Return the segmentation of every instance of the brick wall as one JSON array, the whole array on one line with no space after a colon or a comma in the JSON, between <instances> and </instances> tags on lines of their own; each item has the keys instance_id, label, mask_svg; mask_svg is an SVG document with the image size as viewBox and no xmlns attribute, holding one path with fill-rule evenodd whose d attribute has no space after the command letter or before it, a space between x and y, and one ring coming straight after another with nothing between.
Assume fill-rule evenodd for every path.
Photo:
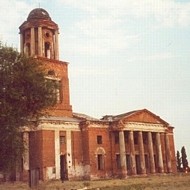
<instances>
[{"instance_id":1,"label":"brick wall","mask_svg":"<svg viewBox=\"0 0 190 190\"><path fill-rule=\"evenodd\" d=\"M108 127L108 125L106 129L105 126L93 127L89 126L88 128L89 144L89 155L91 170L91 177L107 177L111 175L112 171L112 165L111 148L111 144L109 132ZM101 152L105 151L104 158L104 169L102 170L98 170L98 167L97 154L99 154L98 150L99 151ZM102 143L100 144L97 143L97 136L101 136L102 138Z\"/></svg>"},{"instance_id":2,"label":"brick wall","mask_svg":"<svg viewBox=\"0 0 190 190\"><path fill-rule=\"evenodd\" d=\"M55 165L55 156L54 137L54 131L32 131L34 132L30 132L29 143L30 152L29 150L30 164L30 169L39 169L40 175L40 179L45 180L46 178L46 168L49 167L54 167Z\"/></svg>"},{"instance_id":3,"label":"brick wall","mask_svg":"<svg viewBox=\"0 0 190 190\"><path fill-rule=\"evenodd\" d=\"M83 156L82 152L83 154L82 147L82 135L80 131L73 131L71 135L72 135L72 159L74 167L80 164L82 164L83 160Z\"/></svg>"},{"instance_id":4,"label":"brick wall","mask_svg":"<svg viewBox=\"0 0 190 190\"><path fill-rule=\"evenodd\" d=\"M83 129L82 132L82 144L83 158L83 164L86 165L90 165L89 149L89 144L90 146L89 142L90 138L89 137L88 129L86 128L87 129Z\"/></svg>"},{"instance_id":5,"label":"brick wall","mask_svg":"<svg viewBox=\"0 0 190 190\"><path fill-rule=\"evenodd\" d=\"M169 134L169 138L170 148L171 158L172 172L177 173L176 159L175 154L176 154L175 151L174 138L173 133L171 133Z\"/></svg>"},{"instance_id":6,"label":"brick wall","mask_svg":"<svg viewBox=\"0 0 190 190\"><path fill-rule=\"evenodd\" d=\"M29 157L30 170L39 168L40 170L40 179L44 179L41 177L43 176L42 165L42 131L31 131L29 134Z\"/></svg>"},{"instance_id":7,"label":"brick wall","mask_svg":"<svg viewBox=\"0 0 190 190\"><path fill-rule=\"evenodd\" d=\"M52 75L52 78L55 77L59 79L60 79L61 84L60 93L61 102L56 104L54 107L48 109L48 114L54 116L67 116L72 117L72 107L70 104L70 98L69 87L68 68L68 63L66 62L55 60L39 57L38 56L38 60L42 62L48 75L48 71L53 71L55 72L55 76Z\"/></svg>"},{"instance_id":8,"label":"brick wall","mask_svg":"<svg viewBox=\"0 0 190 190\"><path fill-rule=\"evenodd\" d=\"M42 153L43 163L43 167L51 167L55 166L55 144L54 131L50 130L45 130L43 131L42 132L42 136L43 140L42 145Z\"/></svg>"}]
</instances>

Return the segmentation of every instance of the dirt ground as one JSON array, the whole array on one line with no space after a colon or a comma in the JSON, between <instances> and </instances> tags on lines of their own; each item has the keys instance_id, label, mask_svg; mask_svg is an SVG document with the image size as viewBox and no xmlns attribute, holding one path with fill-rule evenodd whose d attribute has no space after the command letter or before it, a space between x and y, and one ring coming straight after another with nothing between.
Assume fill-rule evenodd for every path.
<instances>
[{"instance_id":1,"label":"dirt ground","mask_svg":"<svg viewBox=\"0 0 190 190\"><path fill-rule=\"evenodd\" d=\"M35 189L42 190L83 190L87 189L96 190L152 190L150 189L157 190L190 190L190 174L180 174L176 175L157 175L153 176L137 177L129 177L126 179L117 179L107 180L85 181L66 181L63 183L60 181L58 181L40 182L39 186ZM29 188L27 183L16 182L14 183L1 183L0 186L0 190L27 190L31 189Z\"/></svg>"}]
</instances>

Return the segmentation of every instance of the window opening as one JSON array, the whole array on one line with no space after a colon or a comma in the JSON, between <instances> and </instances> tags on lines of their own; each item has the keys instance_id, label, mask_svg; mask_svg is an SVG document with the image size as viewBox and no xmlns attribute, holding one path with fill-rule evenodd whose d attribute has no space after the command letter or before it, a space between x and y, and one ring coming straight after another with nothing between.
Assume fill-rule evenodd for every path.
<instances>
[{"instance_id":1,"label":"window opening","mask_svg":"<svg viewBox=\"0 0 190 190\"><path fill-rule=\"evenodd\" d=\"M28 42L25 46L25 51L24 51L26 56L30 56L31 54L30 42L29 44Z\"/></svg>"},{"instance_id":2,"label":"window opening","mask_svg":"<svg viewBox=\"0 0 190 190\"><path fill-rule=\"evenodd\" d=\"M97 138L97 144L102 144L102 136L98 135Z\"/></svg>"},{"instance_id":3,"label":"window opening","mask_svg":"<svg viewBox=\"0 0 190 190\"><path fill-rule=\"evenodd\" d=\"M145 156L145 164L146 170L148 173L150 169L149 168L149 159L147 154L143 155Z\"/></svg>"},{"instance_id":4,"label":"window opening","mask_svg":"<svg viewBox=\"0 0 190 190\"><path fill-rule=\"evenodd\" d=\"M134 132L134 144L137 145L138 143L138 132Z\"/></svg>"},{"instance_id":5,"label":"window opening","mask_svg":"<svg viewBox=\"0 0 190 190\"><path fill-rule=\"evenodd\" d=\"M66 140L65 136L60 136L60 142L61 146L62 144L66 144Z\"/></svg>"},{"instance_id":6,"label":"window opening","mask_svg":"<svg viewBox=\"0 0 190 190\"><path fill-rule=\"evenodd\" d=\"M126 157L126 162L128 173L130 171L131 167L131 159L129 154L127 154Z\"/></svg>"},{"instance_id":7,"label":"window opening","mask_svg":"<svg viewBox=\"0 0 190 190\"><path fill-rule=\"evenodd\" d=\"M50 43L49 42L45 42L45 57L50 59Z\"/></svg>"},{"instance_id":8,"label":"window opening","mask_svg":"<svg viewBox=\"0 0 190 190\"><path fill-rule=\"evenodd\" d=\"M104 170L104 164L103 155L102 154L98 154L97 157L98 166L98 170Z\"/></svg>"},{"instance_id":9,"label":"window opening","mask_svg":"<svg viewBox=\"0 0 190 190\"><path fill-rule=\"evenodd\" d=\"M146 146L148 143L148 136L147 132L143 132L143 142Z\"/></svg>"},{"instance_id":10,"label":"window opening","mask_svg":"<svg viewBox=\"0 0 190 190\"><path fill-rule=\"evenodd\" d=\"M156 133L152 133L152 141L153 145L156 145Z\"/></svg>"},{"instance_id":11,"label":"window opening","mask_svg":"<svg viewBox=\"0 0 190 190\"><path fill-rule=\"evenodd\" d=\"M120 156L119 154L116 154L116 163L117 169L121 169L121 165Z\"/></svg>"},{"instance_id":12,"label":"window opening","mask_svg":"<svg viewBox=\"0 0 190 190\"><path fill-rule=\"evenodd\" d=\"M47 80L47 85L50 85L51 88L50 88L52 95L52 97L55 103L60 103L62 101L61 90L61 81L59 80L57 80L52 77L52 78L47 76L46 78ZM49 84L48 82L49 80Z\"/></svg>"},{"instance_id":13,"label":"window opening","mask_svg":"<svg viewBox=\"0 0 190 190\"><path fill-rule=\"evenodd\" d=\"M119 132L115 132L114 135L115 133L115 144L119 144Z\"/></svg>"},{"instance_id":14,"label":"window opening","mask_svg":"<svg viewBox=\"0 0 190 190\"><path fill-rule=\"evenodd\" d=\"M129 141L129 132L127 131L124 132L125 143L128 143Z\"/></svg>"}]
</instances>

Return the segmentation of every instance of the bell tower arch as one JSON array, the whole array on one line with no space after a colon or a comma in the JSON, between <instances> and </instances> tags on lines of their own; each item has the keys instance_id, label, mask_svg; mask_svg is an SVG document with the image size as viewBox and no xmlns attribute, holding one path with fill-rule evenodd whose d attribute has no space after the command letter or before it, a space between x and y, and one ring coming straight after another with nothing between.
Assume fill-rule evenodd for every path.
<instances>
[{"instance_id":1,"label":"bell tower arch","mask_svg":"<svg viewBox=\"0 0 190 190\"><path fill-rule=\"evenodd\" d=\"M59 32L58 25L54 22L51 19L48 12L45 10L41 8L36 8L31 11L28 16L27 20L19 27L20 31L20 52L28 56L37 57L46 57L44 58L59 60L59 43L58 36Z\"/></svg>"}]
</instances>

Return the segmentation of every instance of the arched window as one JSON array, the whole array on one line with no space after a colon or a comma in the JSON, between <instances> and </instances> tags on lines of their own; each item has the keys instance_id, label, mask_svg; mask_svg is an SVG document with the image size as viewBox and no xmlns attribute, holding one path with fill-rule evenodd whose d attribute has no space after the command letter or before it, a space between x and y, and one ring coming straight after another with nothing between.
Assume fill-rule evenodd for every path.
<instances>
[{"instance_id":1,"label":"arched window","mask_svg":"<svg viewBox=\"0 0 190 190\"><path fill-rule=\"evenodd\" d=\"M97 170L104 170L105 168L105 152L104 148L100 147L98 147L96 151L97 163Z\"/></svg>"},{"instance_id":2,"label":"arched window","mask_svg":"<svg viewBox=\"0 0 190 190\"><path fill-rule=\"evenodd\" d=\"M26 43L24 47L24 53L26 56L30 56L31 52L30 43Z\"/></svg>"},{"instance_id":3,"label":"arched window","mask_svg":"<svg viewBox=\"0 0 190 190\"><path fill-rule=\"evenodd\" d=\"M56 104L57 103L61 103L63 100L62 96L61 92L62 94L61 85L61 80L57 78L56 78L52 75L49 74L55 74L53 70L49 70L48 72L48 76L45 77L48 85L50 85L51 88L50 89L52 97ZM51 73L52 72L54 73Z\"/></svg>"},{"instance_id":4,"label":"arched window","mask_svg":"<svg viewBox=\"0 0 190 190\"><path fill-rule=\"evenodd\" d=\"M49 60L51 55L50 52L50 43L49 42L45 42L45 57L49 58Z\"/></svg>"},{"instance_id":5,"label":"arched window","mask_svg":"<svg viewBox=\"0 0 190 190\"><path fill-rule=\"evenodd\" d=\"M55 71L53 70L49 70L48 73L48 75L55 76Z\"/></svg>"},{"instance_id":6,"label":"arched window","mask_svg":"<svg viewBox=\"0 0 190 190\"><path fill-rule=\"evenodd\" d=\"M61 81L56 80L52 80L52 83L54 87L53 94L54 98L56 101L56 103L60 103L61 101L61 93L60 95L61 91L60 92L61 85Z\"/></svg>"}]
</instances>

